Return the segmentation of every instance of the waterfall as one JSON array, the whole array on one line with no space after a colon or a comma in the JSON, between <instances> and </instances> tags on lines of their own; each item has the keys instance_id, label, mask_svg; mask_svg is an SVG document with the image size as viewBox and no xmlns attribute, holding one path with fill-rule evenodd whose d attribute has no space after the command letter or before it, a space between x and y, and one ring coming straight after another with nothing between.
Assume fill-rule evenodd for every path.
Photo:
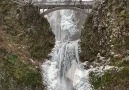
<instances>
[{"instance_id":1,"label":"waterfall","mask_svg":"<svg viewBox=\"0 0 129 90\"><path fill-rule=\"evenodd\" d=\"M80 53L79 39L81 31L79 30L81 29L85 19L85 15L84 17L83 14L80 13L72 10L58 10L60 11L55 11L51 13L46 16L52 28L52 30L55 35L55 37L56 41L55 46L50 54L49 53L50 59L43 63L41 67L42 67L42 71L44 84L46 84L46 90L92 90L89 81L89 71L84 69L80 61L79 60L79 51ZM60 1L58 0L49 0L51 1ZM48 0L47 0L48 3L50 1ZM64 1L66 0L61 0Z\"/></svg>"}]
</instances>

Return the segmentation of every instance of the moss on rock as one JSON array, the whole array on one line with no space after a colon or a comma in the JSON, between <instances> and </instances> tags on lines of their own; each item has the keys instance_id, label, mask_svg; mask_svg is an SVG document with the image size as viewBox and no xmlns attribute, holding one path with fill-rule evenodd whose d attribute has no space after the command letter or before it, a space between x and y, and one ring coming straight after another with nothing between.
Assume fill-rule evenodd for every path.
<instances>
[{"instance_id":1,"label":"moss on rock","mask_svg":"<svg viewBox=\"0 0 129 90\"><path fill-rule=\"evenodd\" d=\"M23 45L28 48L28 52L29 51L32 58L34 59L38 59L40 60L46 58L48 54L52 49L54 45L54 35L51 30L50 27L50 26L46 18L40 16L38 12L38 8L33 6L33 5L27 3L27 4L23 6L19 6L19 5L15 3L10 0L2 0L0 4L0 14L1 18L0 22L2 27L3 25L3 30L6 31L7 34L9 34L15 43Z\"/></svg>"},{"instance_id":2,"label":"moss on rock","mask_svg":"<svg viewBox=\"0 0 129 90\"><path fill-rule=\"evenodd\" d=\"M89 16L84 25L84 29L82 30L81 39L81 49L82 47L81 59L82 61L91 60L95 60L98 52L99 54L100 52L101 56L107 57L111 56L111 52L113 52L116 54L121 54L125 52L125 51L129 49L128 43L129 31L129 26L128 28L129 22L129 14L128 7L129 5L127 0L117 0L119 1L111 0L104 0L103 3L102 3L96 7L93 8L92 15Z\"/></svg>"},{"instance_id":3,"label":"moss on rock","mask_svg":"<svg viewBox=\"0 0 129 90\"><path fill-rule=\"evenodd\" d=\"M96 7L93 8L92 15L88 16L88 17L84 25L84 29L82 30L81 39L81 45L82 51L80 55L81 60L84 61L93 61L98 62L96 61L94 60L98 60L97 55L99 52L100 57L104 58L101 60L104 61L103 65L107 65L106 60L110 63L107 63L113 66L116 66L121 69L119 70L113 69L106 71L101 74L96 72L91 72L90 77L90 81L94 89L92 90L129 90L129 51L128 53L129 47L129 22L129 1L127 0L104 0L103 2ZM98 63L99 64L98 66L102 64ZM106 58L110 58L110 60L108 59Z\"/></svg>"},{"instance_id":4,"label":"moss on rock","mask_svg":"<svg viewBox=\"0 0 129 90\"><path fill-rule=\"evenodd\" d=\"M40 72L35 70L31 67L32 66L24 63L20 60L19 59L17 55L11 53L7 53L9 54L6 54L4 59L1 61L0 68L1 68L0 73L1 71L0 78L0 89L3 90L27 90L25 89L30 90L43 90L44 88L42 84L42 78Z\"/></svg>"},{"instance_id":5,"label":"moss on rock","mask_svg":"<svg viewBox=\"0 0 129 90\"><path fill-rule=\"evenodd\" d=\"M0 0L0 90L44 90L44 87L42 83L42 79L39 67L39 63L44 61L48 56L48 55L51 51L54 45L54 35L51 30L48 22L47 19L42 16L40 16L38 12L38 8L28 3L24 4L26 5L21 6L11 0Z\"/></svg>"},{"instance_id":6,"label":"moss on rock","mask_svg":"<svg viewBox=\"0 0 129 90\"><path fill-rule=\"evenodd\" d=\"M128 80L129 76L129 69L128 67L124 67L120 70L113 69L111 70L105 71L104 74L100 75L102 74L98 74L93 72L90 74L90 80L94 89L92 90L128 90L129 88L129 78Z\"/></svg>"}]
</instances>

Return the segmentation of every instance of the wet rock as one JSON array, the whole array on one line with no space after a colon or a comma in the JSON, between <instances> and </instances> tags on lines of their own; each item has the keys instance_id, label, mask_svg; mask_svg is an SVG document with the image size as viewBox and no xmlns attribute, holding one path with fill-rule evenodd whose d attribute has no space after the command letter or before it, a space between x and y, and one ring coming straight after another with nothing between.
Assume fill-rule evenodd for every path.
<instances>
[{"instance_id":1,"label":"wet rock","mask_svg":"<svg viewBox=\"0 0 129 90\"><path fill-rule=\"evenodd\" d=\"M39 69L40 69L39 64L40 63L44 61L48 56L54 46L54 35L51 30L48 22L47 19L42 16L39 15L37 6L35 7L29 3L23 5L13 2L13 0L0 0L0 90L26 90L24 89L31 90L44 90L44 88L42 82L42 78Z\"/></svg>"},{"instance_id":2,"label":"wet rock","mask_svg":"<svg viewBox=\"0 0 129 90\"><path fill-rule=\"evenodd\" d=\"M81 56L82 61L90 60L92 58L96 59L97 53L100 53L102 56L107 57L111 57L112 59L112 55L109 54L111 54L110 51L114 52L114 54L124 53L123 52L123 50L128 50L128 38L127 40L129 28L125 27L127 19L128 20L129 20L128 16L125 15L129 15L129 13L126 9L129 5L122 2L128 2L124 0L118 1L117 2L114 0L105 0L100 4L97 5L99 6L94 7L92 11L92 15L87 19L84 25L84 29L82 30L81 37L81 47L82 51ZM113 44L113 48L111 47ZM126 35L123 34L127 33L126 34ZM125 6L126 8L124 8Z\"/></svg>"}]
</instances>

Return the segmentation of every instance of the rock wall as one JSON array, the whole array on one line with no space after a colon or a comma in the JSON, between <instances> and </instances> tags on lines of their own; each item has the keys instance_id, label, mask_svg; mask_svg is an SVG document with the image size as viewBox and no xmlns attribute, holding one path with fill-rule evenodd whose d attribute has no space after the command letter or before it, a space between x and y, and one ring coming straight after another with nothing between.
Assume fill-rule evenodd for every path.
<instances>
[{"instance_id":1,"label":"rock wall","mask_svg":"<svg viewBox=\"0 0 129 90\"><path fill-rule=\"evenodd\" d=\"M84 29L82 30L81 39L81 44L82 52L80 56L81 56L82 61L90 60L92 61L96 59L98 53L100 53L101 56L105 57L109 57L115 54L125 54L129 49L129 45L128 47L129 41L129 5L129 1L127 0L104 0L102 3L93 8L92 14L89 16L84 25Z\"/></svg>"},{"instance_id":2,"label":"rock wall","mask_svg":"<svg viewBox=\"0 0 129 90\"><path fill-rule=\"evenodd\" d=\"M117 69L115 68L105 71L102 72L104 73L92 72L90 74L90 81L92 85L93 90L129 90L129 66L128 68L129 62L129 16L129 1L127 0L103 0L103 2L95 7L94 7L91 15L89 16L84 25L84 29L82 30L81 37L81 45L82 51L80 55L81 60L84 61L88 61L88 63L94 67L98 66L98 67L103 66L110 65L108 66L113 66L117 67ZM86 69L88 66L87 64L87 66Z\"/></svg>"},{"instance_id":3,"label":"rock wall","mask_svg":"<svg viewBox=\"0 0 129 90\"><path fill-rule=\"evenodd\" d=\"M54 45L55 40L54 39L54 35L51 30L50 26L46 18L40 16L38 12L38 8L31 5L32 4L27 3L23 5L19 5L11 0L0 0L0 90L43 90L42 80L40 72L39 65L42 62L47 58L48 58L48 55L51 51Z\"/></svg>"}]
</instances>

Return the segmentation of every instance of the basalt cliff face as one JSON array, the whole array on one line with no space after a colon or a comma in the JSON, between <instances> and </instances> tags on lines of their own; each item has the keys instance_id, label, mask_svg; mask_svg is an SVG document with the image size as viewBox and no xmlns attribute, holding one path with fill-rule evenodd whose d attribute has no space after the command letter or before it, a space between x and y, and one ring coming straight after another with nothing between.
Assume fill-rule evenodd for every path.
<instances>
[{"instance_id":1,"label":"basalt cliff face","mask_svg":"<svg viewBox=\"0 0 129 90\"><path fill-rule=\"evenodd\" d=\"M109 57L113 54L122 54L128 53L129 47L129 26L129 1L127 0L103 0L103 2L98 4L93 8L92 13L93 14L89 15L84 25L84 29L82 30L81 39L81 45L82 51L81 56L84 61L88 60L92 60L91 61L96 59L98 53L100 53L102 56Z\"/></svg>"},{"instance_id":2,"label":"basalt cliff face","mask_svg":"<svg viewBox=\"0 0 129 90\"><path fill-rule=\"evenodd\" d=\"M81 39L81 47L82 51L80 55L80 57L83 62L88 61L88 66L85 67L87 68L91 65L94 67L98 66L99 67L105 65L105 66L108 65L117 67L119 69L114 69L116 68L106 71L105 71L101 74L100 74L96 72L91 72L90 77L91 84L93 85L93 90L129 90L129 79L128 81L129 75L129 66L128 68L129 62L129 1L127 0L103 0L103 2L98 4L97 5L97 6L93 8L92 13L93 14L89 15L84 25L84 29L82 30Z\"/></svg>"},{"instance_id":3,"label":"basalt cliff face","mask_svg":"<svg viewBox=\"0 0 129 90\"><path fill-rule=\"evenodd\" d=\"M39 15L38 10L38 8L33 6L28 3L27 3L23 5L22 6L17 4L10 0L0 0L0 90L43 90L42 81L41 75L39 71L39 64L47 58L49 53L50 53L54 45L55 40L54 39L54 35L52 32L48 22L47 19Z\"/></svg>"}]
</instances>

